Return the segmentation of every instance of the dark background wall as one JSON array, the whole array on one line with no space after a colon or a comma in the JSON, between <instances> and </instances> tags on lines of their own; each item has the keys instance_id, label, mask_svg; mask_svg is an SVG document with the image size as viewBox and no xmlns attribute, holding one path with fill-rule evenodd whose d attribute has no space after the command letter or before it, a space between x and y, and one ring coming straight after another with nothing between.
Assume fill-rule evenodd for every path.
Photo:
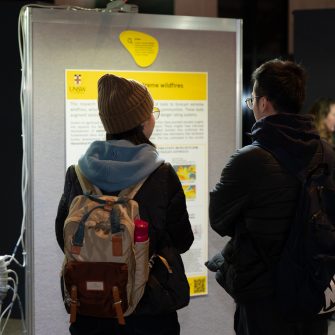
<instances>
[{"instance_id":1,"label":"dark background wall","mask_svg":"<svg viewBox=\"0 0 335 335\"><path fill-rule=\"evenodd\" d=\"M325 10L302 10L294 12L294 56L295 60L301 63L307 70L309 76L307 88L307 95L303 111L307 111L315 100L321 97L326 97L335 98L335 86L334 82L335 74L335 45L334 41L335 25L335 9L329 9Z\"/></svg>"},{"instance_id":2,"label":"dark background wall","mask_svg":"<svg viewBox=\"0 0 335 335\"><path fill-rule=\"evenodd\" d=\"M218 0L218 17L233 18L239 18L243 19L243 91L244 99L250 95L252 91L252 87L250 83L250 78L253 70L262 63L267 60L274 58L290 59L293 56L288 54L288 0ZM242 103L243 121L243 133L242 135L243 145L250 144L250 139L247 133L249 132L254 121L253 113L246 106L244 102Z\"/></svg>"},{"instance_id":3,"label":"dark background wall","mask_svg":"<svg viewBox=\"0 0 335 335\"><path fill-rule=\"evenodd\" d=\"M20 92L21 74L21 69L18 44L18 37L17 32L19 12L21 7L28 1L6 1L0 3L0 27L2 43L1 58L1 72L0 89L2 101L1 106L2 121L1 142L4 150L1 161L2 175L1 179L2 187L2 198L1 211L2 215L0 239L0 256L5 255L12 254L15 246L20 234L22 214L21 195L21 169L22 151L21 128ZM9 267L18 273L19 277L19 288L18 292L21 299L24 303L24 270L13 262ZM20 316L19 308L17 303L15 303L12 316L16 317ZM22 263L22 249L18 248L17 259ZM7 304L11 294L9 293L5 305Z\"/></svg>"},{"instance_id":4,"label":"dark background wall","mask_svg":"<svg viewBox=\"0 0 335 335\"><path fill-rule=\"evenodd\" d=\"M328 96L335 97L333 81L335 69L333 63L335 56L335 48L333 43L335 10L319 10L303 11L295 13L295 54L288 54L288 0L218 0L218 17L227 18L243 18L243 92L245 96L249 96L251 92L250 77L253 70L264 61L277 57L296 60L306 67L309 73L308 89L305 110L319 96ZM1 87L3 124L1 134L1 142L5 149L2 160L2 198L2 227L0 235L0 255L12 253L20 232L22 215L21 194L21 164L22 152L20 96L21 70L19 55L17 29L19 12L22 6L33 3L53 5L54 1L5 1L1 3L0 16L0 26L3 43L2 52L2 74ZM140 13L163 14L172 15L174 11L173 0L158 1L154 0L130 0L127 2L139 5ZM247 134L254 122L253 114L243 105L243 146L251 142ZM13 268L20 276L19 294L24 302L24 271L13 264ZM96 0L98 8L102 8L110 1L102 0ZM16 303L13 313L13 317L19 317L19 311Z\"/></svg>"}]
</instances>

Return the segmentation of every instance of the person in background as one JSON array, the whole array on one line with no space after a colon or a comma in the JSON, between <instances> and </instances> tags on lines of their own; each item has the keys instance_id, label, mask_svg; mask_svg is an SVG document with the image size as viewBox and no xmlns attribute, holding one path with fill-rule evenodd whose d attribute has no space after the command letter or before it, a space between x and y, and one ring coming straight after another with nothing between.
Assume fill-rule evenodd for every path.
<instances>
[{"instance_id":1,"label":"person in background","mask_svg":"<svg viewBox=\"0 0 335 335\"><path fill-rule=\"evenodd\" d=\"M335 140L334 136L335 128L335 100L330 98L321 98L314 102L314 103L308 113L313 115L315 119L315 125L320 135L320 137L324 139L329 143L335 148Z\"/></svg>"},{"instance_id":2,"label":"person in background","mask_svg":"<svg viewBox=\"0 0 335 335\"><path fill-rule=\"evenodd\" d=\"M155 109L152 97L145 86L137 81L120 77L108 73L98 80L98 106L100 118L106 132L106 141L94 141L79 160L78 164L85 177L94 185L100 188L104 194L117 195L119 191L136 184L147 176L144 183L134 198L139 204L141 218L149 223L150 255L155 250L159 251L167 243L171 243L177 250L179 254L186 252L193 243L194 238L187 210L185 197L180 180L171 165L163 160L159 155L153 143L149 140L155 126L155 115L159 117L159 110ZM75 335L120 335L176 335L180 334L180 327L176 310L165 314L158 314L154 305L150 305L150 300L145 308L153 314L141 315L141 301L134 313L126 318L126 326L120 326L116 318L103 318L91 317L78 314L77 319L70 327L70 334ZM66 172L64 191L61 197L55 224L56 236L60 248L64 250L63 228L65 220L68 214L70 205L75 196L83 193L75 172L74 166L70 166Z\"/></svg>"},{"instance_id":3,"label":"person in background","mask_svg":"<svg viewBox=\"0 0 335 335\"><path fill-rule=\"evenodd\" d=\"M335 100L330 98L321 98L316 100L309 111L309 114L313 115L314 119L315 125L320 135L320 137L327 141L333 148L335 151ZM330 321L335 321L335 314L333 313L329 318Z\"/></svg>"},{"instance_id":4,"label":"person in background","mask_svg":"<svg viewBox=\"0 0 335 335\"><path fill-rule=\"evenodd\" d=\"M311 318L303 322L289 322L281 316L274 302L275 280L273 269L279 260L295 215L299 197L300 183L296 177L290 173L275 159L275 155L256 144L258 142L272 148L275 153L285 153L295 170L304 173L322 157L322 145L311 115L300 114L305 96L306 75L304 69L294 62L275 59L263 63L252 74L253 88L251 95L246 101L247 106L253 111L256 121L251 130L252 144L237 150L223 169L220 179L210 194L209 215L211 227L220 235L232 237L223 249L223 262L222 277L216 279L235 300L236 306L234 327L237 335L326 335L328 330L327 318Z\"/></svg>"}]
</instances>

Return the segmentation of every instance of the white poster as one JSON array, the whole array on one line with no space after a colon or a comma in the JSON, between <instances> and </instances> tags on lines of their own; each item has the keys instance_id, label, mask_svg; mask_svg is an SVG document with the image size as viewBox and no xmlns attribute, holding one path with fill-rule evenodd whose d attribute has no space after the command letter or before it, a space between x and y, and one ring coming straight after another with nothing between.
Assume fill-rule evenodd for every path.
<instances>
[{"instance_id":1,"label":"white poster","mask_svg":"<svg viewBox=\"0 0 335 335\"><path fill-rule=\"evenodd\" d=\"M105 133L98 115L97 102L97 81L103 74L112 73L130 79L135 79L145 84L155 100L155 106L159 108L161 112L153 134L150 140L155 143L161 156L172 164L180 179L187 199L187 206L195 238L194 242L190 250L182 255L191 290L191 295L200 295L207 294L207 270L203 263L207 260L208 196L208 124L207 73L191 72L141 72L74 70L66 70L66 165L68 166L77 162L80 157L93 140L105 140Z\"/></svg>"}]
</instances>

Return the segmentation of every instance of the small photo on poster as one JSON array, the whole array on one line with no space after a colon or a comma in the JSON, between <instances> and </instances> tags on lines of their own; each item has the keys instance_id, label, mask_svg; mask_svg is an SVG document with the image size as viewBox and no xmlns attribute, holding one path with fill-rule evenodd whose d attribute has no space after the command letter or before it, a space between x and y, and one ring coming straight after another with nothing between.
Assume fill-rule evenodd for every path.
<instances>
[{"instance_id":1,"label":"small photo on poster","mask_svg":"<svg viewBox=\"0 0 335 335\"><path fill-rule=\"evenodd\" d=\"M188 201L197 199L196 198L196 185L187 185L183 184L182 187L184 191L185 196Z\"/></svg>"},{"instance_id":2,"label":"small photo on poster","mask_svg":"<svg viewBox=\"0 0 335 335\"><path fill-rule=\"evenodd\" d=\"M192 165L174 165L173 167L175 170L181 182L194 182L196 179L196 167L193 163Z\"/></svg>"}]
</instances>

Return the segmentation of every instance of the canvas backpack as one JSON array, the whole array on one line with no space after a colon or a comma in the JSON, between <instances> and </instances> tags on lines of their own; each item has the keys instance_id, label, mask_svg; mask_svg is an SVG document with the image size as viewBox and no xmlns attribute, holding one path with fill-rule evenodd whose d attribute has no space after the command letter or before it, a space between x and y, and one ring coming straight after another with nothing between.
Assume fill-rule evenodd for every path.
<instances>
[{"instance_id":1,"label":"canvas backpack","mask_svg":"<svg viewBox=\"0 0 335 335\"><path fill-rule=\"evenodd\" d=\"M65 221L63 230L65 259L62 268L62 274L64 289L64 303L70 315L70 322L75 322L77 313L88 316L107 318L116 317L121 325L125 323L124 317L132 313L135 309L143 294L148 277L149 269L149 240L139 243L134 243L134 221L139 218L139 209L138 204L133 198L143 183L143 181L132 187L121 191L119 196L103 195L99 189L88 181L81 172L77 164L75 170L84 194L76 196L71 203L68 215Z\"/></svg>"},{"instance_id":2,"label":"canvas backpack","mask_svg":"<svg viewBox=\"0 0 335 335\"><path fill-rule=\"evenodd\" d=\"M301 181L301 190L295 218L290 229L289 235L278 264L274 267L275 275L275 301L282 315L288 320L294 322L308 320L315 317L329 314L335 311L335 188L333 172L334 166L330 163L334 162L334 153L331 147L321 141L323 160L303 175L296 174L290 165L291 161L287 159L283 153L261 144L257 144L270 152L279 162L283 166ZM269 262L263 252L262 257L265 263Z\"/></svg>"}]
</instances>

